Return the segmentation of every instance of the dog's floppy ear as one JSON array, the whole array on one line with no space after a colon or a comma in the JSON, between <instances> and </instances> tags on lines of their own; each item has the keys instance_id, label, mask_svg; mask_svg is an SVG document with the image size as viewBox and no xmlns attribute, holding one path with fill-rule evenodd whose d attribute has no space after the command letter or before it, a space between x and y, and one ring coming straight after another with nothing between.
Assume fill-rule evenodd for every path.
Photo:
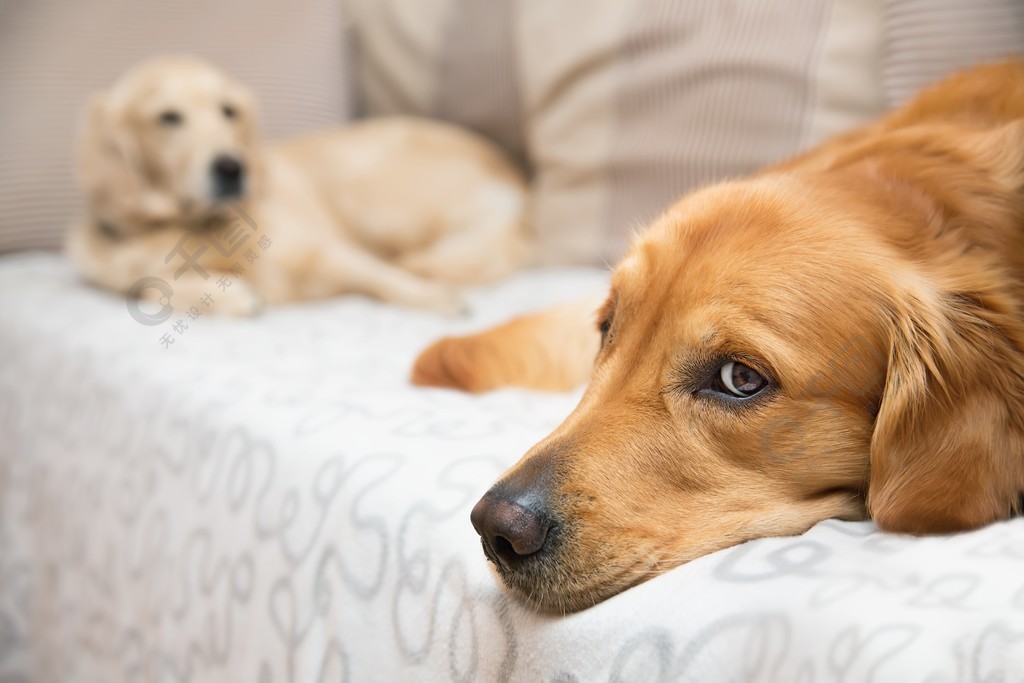
<instances>
[{"instance_id":1,"label":"dog's floppy ear","mask_svg":"<svg viewBox=\"0 0 1024 683\"><path fill-rule=\"evenodd\" d=\"M877 524L885 530L915 533L947 532L974 528L1006 517L1019 510L1021 492L1024 487L1024 360L1013 339L1021 340L1013 310L999 311L972 296L936 293L903 296L892 304L889 357L885 386L872 437L868 507Z\"/></svg>"},{"instance_id":2,"label":"dog's floppy ear","mask_svg":"<svg viewBox=\"0 0 1024 683\"><path fill-rule=\"evenodd\" d=\"M1020 509L1024 480L1024 335L1015 276L1007 264L1019 260L1021 214L1019 192L1024 183L1024 119L985 130L946 125L924 125L883 135L850 154L852 161L905 211L919 215L909 231L893 238L914 263L928 263L927 269L893 273L894 288L886 297L886 326L889 355L884 388L872 437L867 502L870 513L882 529L918 533L952 531L973 528L1003 518Z\"/></svg>"},{"instance_id":3,"label":"dog's floppy ear","mask_svg":"<svg viewBox=\"0 0 1024 683\"><path fill-rule=\"evenodd\" d=\"M173 216L176 210L173 199L155 188L148 178L139 147L124 112L115 106L109 93L101 92L91 96L81 123L77 151L77 168L79 180L94 218L115 225L118 229L130 232L132 228L141 223L164 220Z\"/></svg>"}]
</instances>

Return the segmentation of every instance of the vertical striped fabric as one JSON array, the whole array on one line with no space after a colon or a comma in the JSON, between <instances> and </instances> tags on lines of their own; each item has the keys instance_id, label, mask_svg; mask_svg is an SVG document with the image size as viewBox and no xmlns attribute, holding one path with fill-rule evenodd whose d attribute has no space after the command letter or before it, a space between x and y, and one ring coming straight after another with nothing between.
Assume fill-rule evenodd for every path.
<instances>
[{"instance_id":1,"label":"vertical striped fabric","mask_svg":"<svg viewBox=\"0 0 1024 683\"><path fill-rule=\"evenodd\" d=\"M525 156L520 86L518 79L514 25L515 0L457 0L450 9L438 60L438 70L445 76L439 80L429 115L468 127L496 141L522 165Z\"/></svg>"},{"instance_id":2,"label":"vertical striped fabric","mask_svg":"<svg viewBox=\"0 0 1024 683\"><path fill-rule=\"evenodd\" d=\"M225 0L216 4L187 0L172 4L109 0L0 0L0 217L0 250L54 245L75 209L70 160L73 127L87 92L108 83L128 64L156 52L193 51L217 61L254 87L262 102L267 133L274 137L338 121L347 113L341 32L350 23L355 42L360 95L366 114L410 113L452 120L491 136L534 172L532 218L545 263L598 263L618 258L632 230L693 186L747 172L898 104L921 86L958 67L1024 48L1024 0L794 0L784 3L746 3L729 0L596 0L587 4L473 0Z\"/></svg>"},{"instance_id":3,"label":"vertical striped fabric","mask_svg":"<svg viewBox=\"0 0 1024 683\"><path fill-rule=\"evenodd\" d=\"M435 94L437 83L434 76L445 36L445 28L451 17L455 0L341 0L345 17L352 27L351 37L355 47L355 70L360 113L370 115L410 114L427 115L436 104Z\"/></svg>"},{"instance_id":4,"label":"vertical striped fabric","mask_svg":"<svg viewBox=\"0 0 1024 683\"><path fill-rule=\"evenodd\" d=\"M413 7L405 0L346 0L363 7L356 18L362 91L369 114L405 111L455 120L487 133L516 154L523 150L533 174L532 217L543 261L551 263L599 263L617 260L632 232L681 193L704 183L749 172L880 114L923 85L958 67L1024 48L1024 0L793 0L783 3L755 3L730 0L597 0L581 3L462 0L421 0Z\"/></svg>"},{"instance_id":5,"label":"vertical striped fabric","mask_svg":"<svg viewBox=\"0 0 1024 683\"><path fill-rule=\"evenodd\" d=\"M882 0L884 35L881 77L888 105L892 108L904 102L923 86L932 83L955 69L982 61L992 60L1013 53L1024 53L1024 0Z\"/></svg>"},{"instance_id":6,"label":"vertical striped fabric","mask_svg":"<svg viewBox=\"0 0 1024 683\"><path fill-rule=\"evenodd\" d=\"M0 250L59 247L68 223L81 211L73 174L73 142L81 111L90 93L108 86L126 68L145 57L166 52L190 52L209 58L249 85L260 99L262 128L269 137L289 136L304 130L339 123L348 116L348 98L342 37L345 23L337 0L224 0L214 3L192 0L164 3L123 0L2 0L0 8Z\"/></svg>"},{"instance_id":7,"label":"vertical striped fabric","mask_svg":"<svg viewBox=\"0 0 1024 683\"><path fill-rule=\"evenodd\" d=\"M633 227L644 222L689 189L726 177L744 174L796 151L811 112L813 78L832 0L792 0L786 3L735 3L718 0L642 0L632 16L618 70L620 84L615 104L617 124L608 160L610 198L601 257L610 260L622 253Z\"/></svg>"}]
</instances>

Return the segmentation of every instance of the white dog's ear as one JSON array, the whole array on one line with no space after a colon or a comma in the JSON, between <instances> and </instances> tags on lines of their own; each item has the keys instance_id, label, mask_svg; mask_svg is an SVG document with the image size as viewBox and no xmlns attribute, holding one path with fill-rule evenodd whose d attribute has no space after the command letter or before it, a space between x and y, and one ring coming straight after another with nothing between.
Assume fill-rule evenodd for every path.
<instances>
[{"instance_id":1,"label":"white dog's ear","mask_svg":"<svg viewBox=\"0 0 1024 683\"><path fill-rule=\"evenodd\" d=\"M94 218L112 225L128 234L141 224L170 218L177 212L173 199L155 188L148 178L139 146L127 117L115 108L108 93L100 92L91 97L81 124L77 150L77 168L79 180Z\"/></svg>"},{"instance_id":2,"label":"white dog's ear","mask_svg":"<svg viewBox=\"0 0 1024 683\"><path fill-rule=\"evenodd\" d=\"M81 125L77 153L77 167L80 181L91 203L106 204L117 196L137 192L139 183L139 162L137 146L123 130L125 123L114 111L109 93L100 92L92 95L87 105Z\"/></svg>"}]
</instances>

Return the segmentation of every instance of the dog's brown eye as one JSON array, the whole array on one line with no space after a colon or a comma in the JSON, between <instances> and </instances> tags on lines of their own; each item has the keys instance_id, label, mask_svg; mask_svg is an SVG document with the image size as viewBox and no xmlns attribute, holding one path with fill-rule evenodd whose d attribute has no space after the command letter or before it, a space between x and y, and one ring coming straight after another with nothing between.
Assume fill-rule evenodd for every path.
<instances>
[{"instance_id":1,"label":"dog's brown eye","mask_svg":"<svg viewBox=\"0 0 1024 683\"><path fill-rule=\"evenodd\" d=\"M225 117L229 119L233 119L237 116L237 112L235 108L227 103L222 106L222 112Z\"/></svg>"},{"instance_id":2,"label":"dog's brown eye","mask_svg":"<svg viewBox=\"0 0 1024 683\"><path fill-rule=\"evenodd\" d=\"M168 126L178 126L183 122L183 118L181 114L174 110L166 110L159 115L158 120L161 125Z\"/></svg>"},{"instance_id":3,"label":"dog's brown eye","mask_svg":"<svg viewBox=\"0 0 1024 683\"><path fill-rule=\"evenodd\" d=\"M739 398L749 398L764 389L768 383L764 377L750 367L735 361L729 361L721 366L719 373L721 384L728 393Z\"/></svg>"}]
</instances>

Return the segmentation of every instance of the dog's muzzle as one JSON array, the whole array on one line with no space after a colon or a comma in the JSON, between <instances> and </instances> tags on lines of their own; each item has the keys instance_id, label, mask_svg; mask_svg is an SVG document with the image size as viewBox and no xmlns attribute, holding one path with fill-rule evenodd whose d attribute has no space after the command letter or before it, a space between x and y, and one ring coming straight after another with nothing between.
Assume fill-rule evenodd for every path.
<instances>
[{"instance_id":1,"label":"dog's muzzle","mask_svg":"<svg viewBox=\"0 0 1024 683\"><path fill-rule=\"evenodd\" d=\"M472 525L480 536L485 555L503 574L514 573L549 558L556 553L559 537L558 515L553 504L555 462L553 452L549 451L531 456L522 467L506 476L492 487L476 504L470 515Z\"/></svg>"},{"instance_id":2,"label":"dog's muzzle","mask_svg":"<svg viewBox=\"0 0 1024 683\"><path fill-rule=\"evenodd\" d=\"M543 553L547 544L549 533L553 525L549 514L544 510L515 499L506 497L492 488L474 507L471 514L471 522L480 536L484 552L488 559L506 571L513 571L530 558Z\"/></svg>"}]
</instances>

